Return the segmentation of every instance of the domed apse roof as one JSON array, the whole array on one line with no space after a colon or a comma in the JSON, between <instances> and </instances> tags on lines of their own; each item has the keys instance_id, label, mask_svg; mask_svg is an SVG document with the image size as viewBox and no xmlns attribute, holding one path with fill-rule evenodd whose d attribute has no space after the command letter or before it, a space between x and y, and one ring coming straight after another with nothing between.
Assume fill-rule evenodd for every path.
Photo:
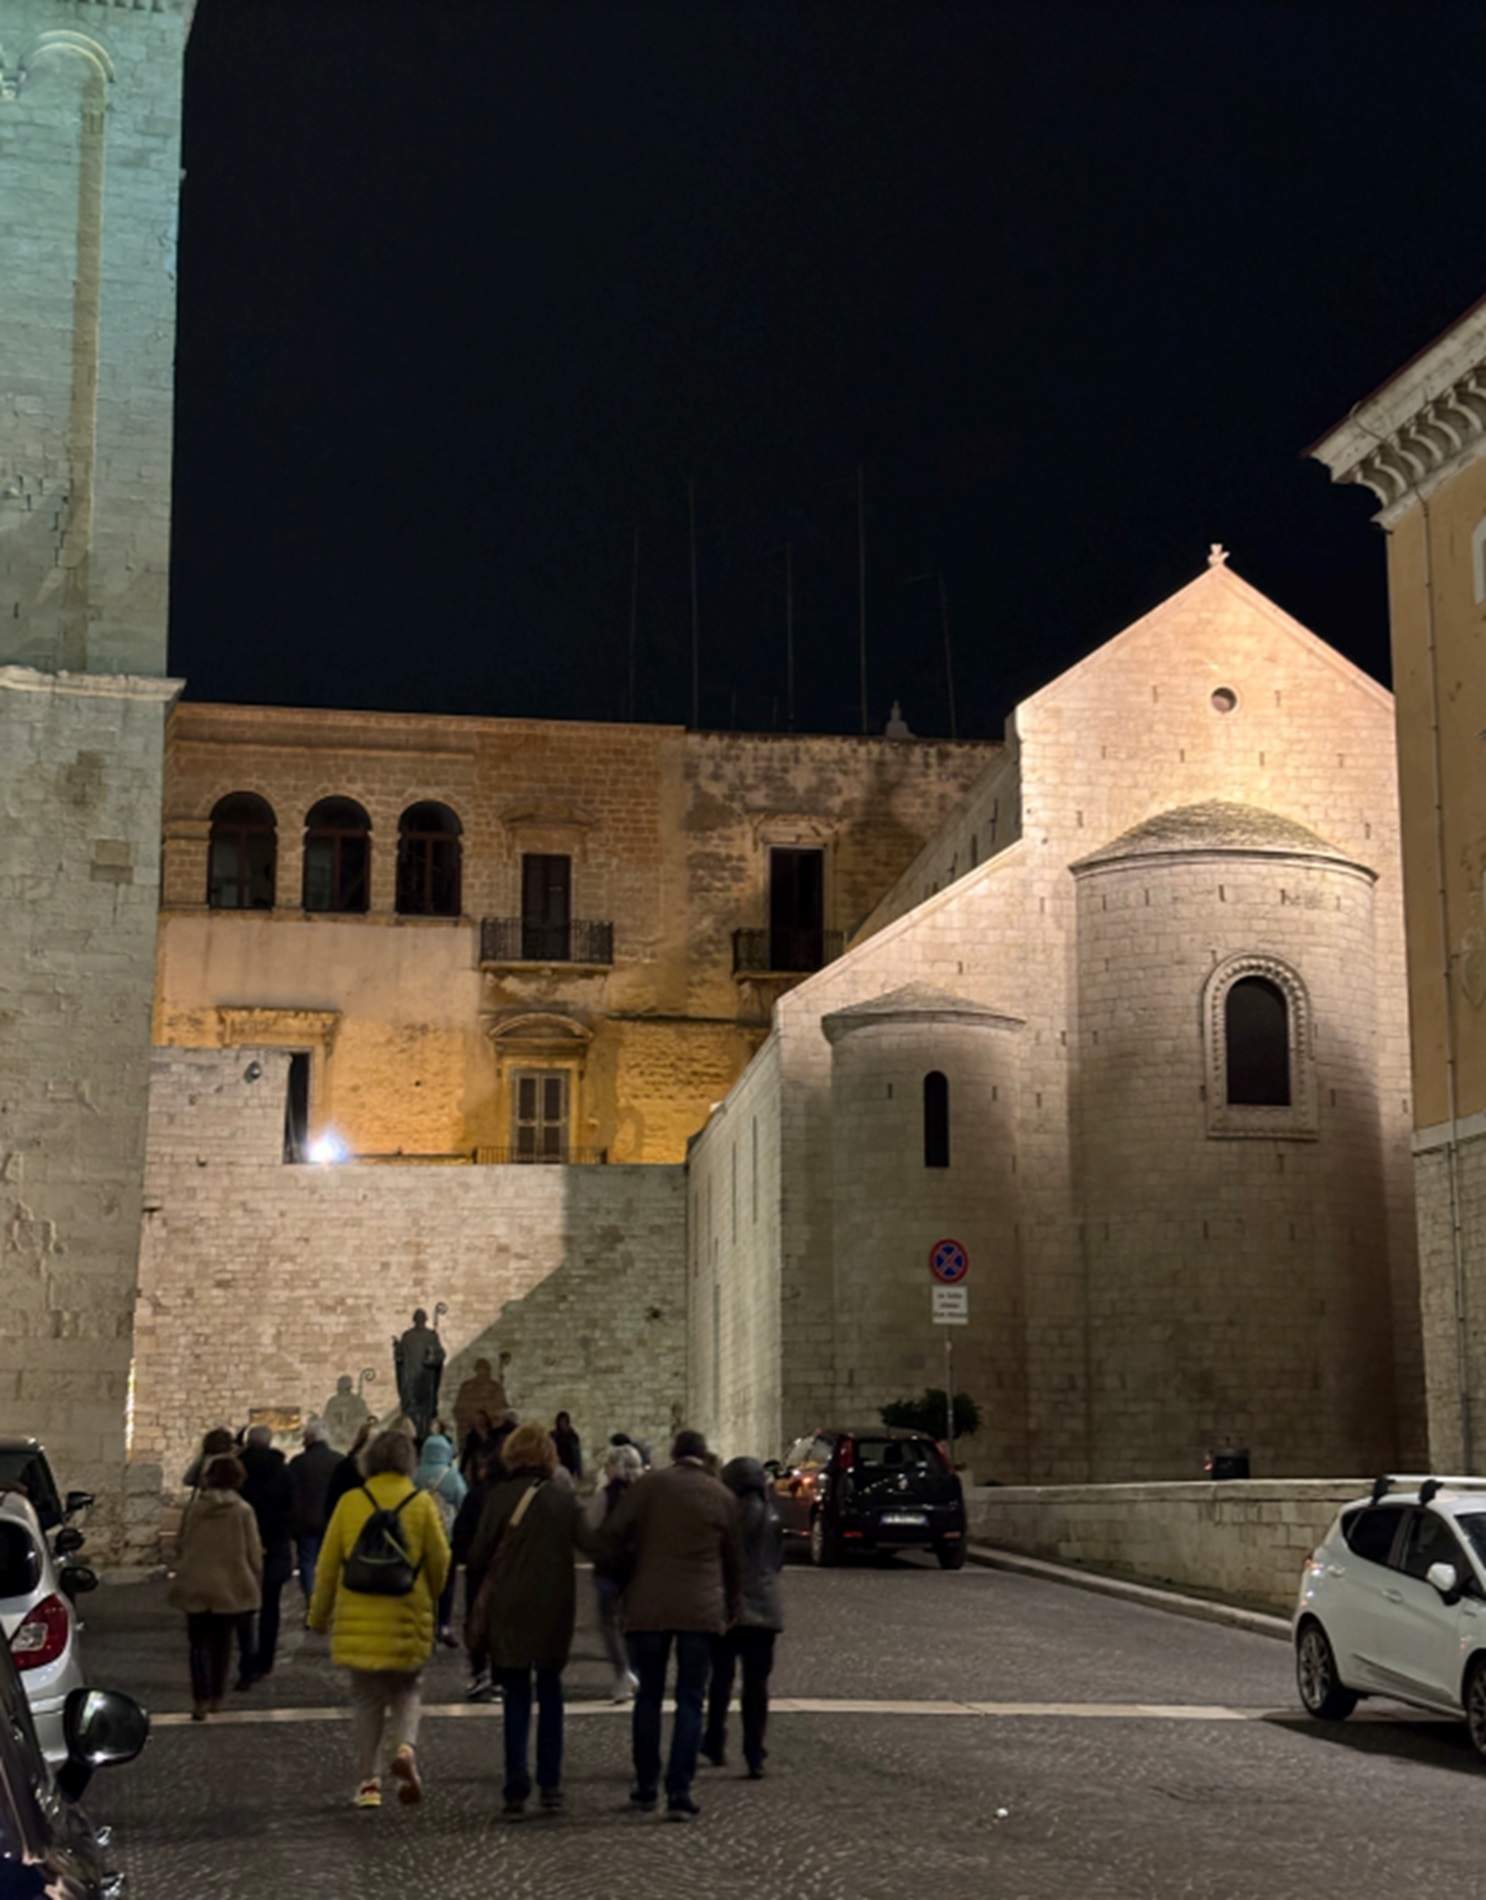
<instances>
[{"instance_id":1,"label":"domed apse roof","mask_svg":"<svg viewBox=\"0 0 1486 1900\"><path fill-rule=\"evenodd\" d=\"M1019 1028L1022 1020L983 1004L922 983L912 983L871 999L845 1007L822 1018L823 1031L832 1042L849 1031L888 1021L909 1019L921 1022L976 1022L992 1026Z\"/></svg>"},{"instance_id":2,"label":"domed apse roof","mask_svg":"<svg viewBox=\"0 0 1486 1900\"><path fill-rule=\"evenodd\" d=\"M1158 813L1072 865L1074 871L1131 859L1211 850L1244 854L1316 857L1350 865L1356 862L1307 827L1265 809L1226 801L1208 801Z\"/></svg>"}]
</instances>

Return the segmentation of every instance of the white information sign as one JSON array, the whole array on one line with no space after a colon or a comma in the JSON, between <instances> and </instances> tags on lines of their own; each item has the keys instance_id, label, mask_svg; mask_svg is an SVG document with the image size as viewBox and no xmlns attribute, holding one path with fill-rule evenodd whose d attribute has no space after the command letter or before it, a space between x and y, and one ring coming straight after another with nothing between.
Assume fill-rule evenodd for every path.
<instances>
[{"instance_id":1,"label":"white information sign","mask_svg":"<svg viewBox=\"0 0 1486 1900\"><path fill-rule=\"evenodd\" d=\"M932 1288L932 1315L934 1323L942 1325L968 1324L968 1287L961 1285L956 1286L936 1285Z\"/></svg>"}]
</instances>

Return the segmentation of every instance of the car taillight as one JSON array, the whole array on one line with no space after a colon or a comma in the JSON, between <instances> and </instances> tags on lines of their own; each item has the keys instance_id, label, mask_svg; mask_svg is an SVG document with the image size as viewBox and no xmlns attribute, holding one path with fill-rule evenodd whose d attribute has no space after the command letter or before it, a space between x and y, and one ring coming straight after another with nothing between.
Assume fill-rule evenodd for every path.
<instances>
[{"instance_id":1,"label":"car taillight","mask_svg":"<svg viewBox=\"0 0 1486 1900\"><path fill-rule=\"evenodd\" d=\"M53 1594L47 1596L29 1610L10 1640L11 1653L18 1671L40 1668L55 1662L65 1652L70 1630L70 1618L67 1605L60 1596Z\"/></svg>"},{"instance_id":2,"label":"car taillight","mask_svg":"<svg viewBox=\"0 0 1486 1900\"><path fill-rule=\"evenodd\" d=\"M854 1468L855 1460L855 1450L854 1441L847 1436L838 1442L835 1459L837 1470L848 1471Z\"/></svg>"},{"instance_id":3,"label":"car taillight","mask_svg":"<svg viewBox=\"0 0 1486 1900\"><path fill-rule=\"evenodd\" d=\"M934 1445L935 1452L942 1470L947 1473L952 1473L953 1467L946 1443L936 1441Z\"/></svg>"}]
</instances>

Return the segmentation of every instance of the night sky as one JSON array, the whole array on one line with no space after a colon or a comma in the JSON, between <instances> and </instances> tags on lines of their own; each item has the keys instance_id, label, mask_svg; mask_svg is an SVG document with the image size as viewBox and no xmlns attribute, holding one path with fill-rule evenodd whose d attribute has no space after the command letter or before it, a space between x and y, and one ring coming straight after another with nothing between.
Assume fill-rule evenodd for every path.
<instances>
[{"instance_id":1,"label":"night sky","mask_svg":"<svg viewBox=\"0 0 1486 1900\"><path fill-rule=\"evenodd\" d=\"M1486 289L1481 213L1486 16L1478 5L930 4L421 0L200 0L187 63L171 663L197 699L578 718L624 716L633 534L640 529L638 718L684 722L689 710L688 477L695 485L705 726L785 724L784 544L794 547L799 729L857 730L856 467L865 471L871 720L879 730L895 696L919 733L949 728L934 572L947 577L962 736L996 736L1011 705L1198 572L1210 540L1228 543L1236 570L1378 676L1387 679L1384 544L1365 491L1335 488L1301 450Z\"/></svg>"}]
</instances>

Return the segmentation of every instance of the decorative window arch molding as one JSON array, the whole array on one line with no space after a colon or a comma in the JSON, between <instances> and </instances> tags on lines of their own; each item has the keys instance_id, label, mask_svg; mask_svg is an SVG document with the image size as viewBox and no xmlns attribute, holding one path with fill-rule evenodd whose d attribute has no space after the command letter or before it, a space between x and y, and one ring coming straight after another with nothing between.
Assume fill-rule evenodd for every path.
<instances>
[{"instance_id":1,"label":"decorative window arch molding","mask_svg":"<svg viewBox=\"0 0 1486 1900\"><path fill-rule=\"evenodd\" d=\"M1219 1138L1316 1139L1318 1132L1318 1094L1315 1077L1313 1017L1308 992L1299 974L1283 960L1266 953L1239 953L1220 962L1209 975L1202 995L1202 1014L1207 1134ZM1228 1095L1227 999L1234 985L1246 977L1258 977L1275 986L1285 998L1289 1049L1290 1102L1286 1107L1231 1104Z\"/></svg>"}]
</instances>

